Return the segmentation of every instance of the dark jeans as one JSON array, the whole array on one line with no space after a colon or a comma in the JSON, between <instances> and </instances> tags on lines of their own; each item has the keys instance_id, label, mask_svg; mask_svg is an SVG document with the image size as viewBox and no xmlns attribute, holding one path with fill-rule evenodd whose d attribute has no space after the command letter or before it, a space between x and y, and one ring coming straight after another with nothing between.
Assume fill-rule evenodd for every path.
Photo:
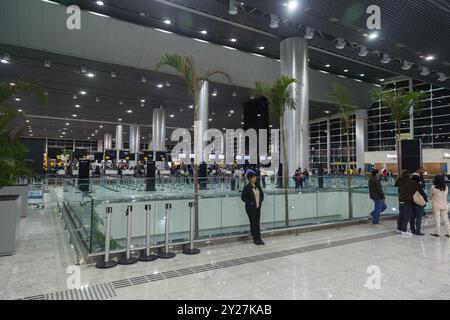
<instances>
[{"instance_id":1,"label":"dark jeans","mask_svg":"<svg viewBox=\"0 0 450 320\"><path fill-rule=\"evenodd\" d=\"M403 232L407 232L408 221L409 222L410 222L412 209L412 204L404 203L400 203L399 206L399 214L397 222L397 229Z\"/></svg>"},{"instance_id":2,"label":"dark jeans","mask_svg":"<svg viewBox=\"0 0 450 320\"><path fill-rule=\"evenodd\" d=\"M371 214L373 218L372 223L373 224L379 224L380 220L381 213L385 211L387 208L387 207L383 199L377 199L372 201L374 201L374 210Z\"/></svg>"},{"instance_id":3,"label":"dark jeans","mask_svg":"<svg viewBox=\"0 0 450 320\"><path fill-rule=\"evenodd\" d=\"M246 211L249 218L250 224L251 233L254 241L256 241L261 240L260 225L261 208L247 207L246 207Z\"/></svg>"},{"instance_id":4,"label":"dark jeans","mask_svg":"<svg viewBox=\"0 0 450 320\"><path fill-rule=\"evenodd\" d=\"M421 233L421 227L422 219L424 212L424 207L421 207L414 204L413 206L412 204L412 209L410 221L411 232L414 234L418 234Z\"/></svg>"},{"instance_id":5,"label":"dark jeans","mask_svg":"<svg viewBox=\"0 0 450 320\"><path fill-rule=\"evenodd\" d=\"M295 179L295 189L299 189L300 187L300 180Z\"/></svg>"}]
</instances>

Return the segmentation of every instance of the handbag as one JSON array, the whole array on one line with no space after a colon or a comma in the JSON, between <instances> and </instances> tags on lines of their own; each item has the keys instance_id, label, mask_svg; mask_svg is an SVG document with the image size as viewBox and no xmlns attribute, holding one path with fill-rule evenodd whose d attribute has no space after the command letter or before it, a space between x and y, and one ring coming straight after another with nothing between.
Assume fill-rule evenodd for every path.
<instances>
[{"instance_id":1,"label":"handbag","mask_svg":"<svg viewBox=\"0 0 450 320\"><path fill-rule=\"evenodd\" d=\"M419 191L416 191L414 195L413 196L413 200L414 204L415 204L421 207L425 207L426 206L426 202L422 196Z\"/></svg>"}]
</instances>

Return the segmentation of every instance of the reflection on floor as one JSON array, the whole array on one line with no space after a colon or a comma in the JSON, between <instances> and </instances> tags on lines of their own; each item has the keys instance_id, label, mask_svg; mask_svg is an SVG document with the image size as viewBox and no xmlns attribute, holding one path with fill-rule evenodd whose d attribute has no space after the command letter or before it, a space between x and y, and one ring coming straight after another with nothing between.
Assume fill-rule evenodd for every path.
<instances>
[{"instance_id":1,"label":"reflection on floor","mask_svg":"<svg viewBox=\"0 0 450 320\"><path fill-rule=\"evenodd\" d=\"M301 299L450 299L450 240L444 237L437 239L430 236L432 229L425 228L426 237L404 237L393 234L394 221L386 221L383 226L361 225L339 229L331 229L291 236L286 236L267 239L265 246L256 246L251 243L238 243L205 248L200 255L192 256L178 255L173 259L117 267L109 270L100 270L92 266L81 266L81 286L85 289L68 291L67 280L72 279L66 271L75 261L74 253L68 242L67 234L62 227L57 208L31 209L28 218L22 221L21 238L16 255L0 258L0 299L16 299L34 296L51 299L71 298L78 299ZM433 220L428 220L425 225L433 226ZM381 271L378 283L377 271Z\"/></svg>"}]
</instances>

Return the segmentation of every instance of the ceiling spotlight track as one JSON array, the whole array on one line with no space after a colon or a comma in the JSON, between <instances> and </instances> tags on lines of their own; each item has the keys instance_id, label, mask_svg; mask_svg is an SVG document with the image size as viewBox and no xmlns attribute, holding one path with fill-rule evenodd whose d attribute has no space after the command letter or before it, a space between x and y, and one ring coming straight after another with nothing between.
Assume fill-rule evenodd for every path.
<instances>
[{"instance_id":1,"label":"ceiling spotlight track","mask_svg":"<svg viewBox=\"0 0 450 320\"><path fill-rule=\"evenodd\" d=\"M443 82L444 81L445 81L449 78L443 73L438 73L438 80Z\"/></svg>"},{"instance_id":2,"label":"ceiling spotlight track","mask_svg":"<svg viewBox=\"0 0 450 320\"><path fill-rule=\"evenodd\" d=\"M423 76L428 76L430 73L430 69L427 67L420 67L421 73L419 73Z\"/></svg>"},{"instance_id":3,"label":"ceiling spotlight track","mask_svg":"<svg viewBox=\"0 0 450 320\"><path fill-rule=\"evenodd\" d=\"M340 50L344 49L346 46L346 42L345 40L341 38L337 38L337 41L336 48Z\"/></svg>"},{"instance_id":4,"label":"ceiling spotlight track","mask_svg":"<svg viewBox=\"0 0 450 320\"><path fill-rule=\"evenodd\" d=\"M412 67L413 63L409 61L405 60L404 59L402 69L404 70L408 70Z\"/></svg>"},{"instance_id":5,"label":"ceiling spotlight track","mask_svg":"<svg viewBox=\"0 0 450 320\"><path fill-rule=\"evenodd\" d=\"M362 45L361 44L360 49L359 56L364 57L366 57L369 51L367 47L368 46Z\"/></svg>"},{"instance_id":6,"label":"ceiling spotlight track","mask_svg":"<svg viewBox=\"0 0 450 320\"><path fill-rule=\"evenodd\" d=\"M238 11L237 5L236 4L236 0L229 0L229 9L228 13L231 15L237 15Z\"/></svg>"},{"instance_id":7,"label":"ceiling spotlight track","mask_svg":"<svg viewBox=\"0 0 450 320\"><path fill-rule=\"evenodd\" d=\"M391 58L389 54L383 53L383 57L381 61L382 62L380 63L387 64L391 62Z\"/></svg>"},{"instance_id":8,"label":"ceiling spotlight track","mask_svg":"<svg viewBox=\"0 0 450 320\"><path fill-rule=\"evenodd\" d=\"M271 14L270 13L271 21L271 22L269 26L270 28L275 29L279 27L279 24L280 20L278 16Z\"/></svg>"},{"instance_id":9,"label":"ceiling spotlight track","mask_svg":"<svg viewBox=\"0 0 450 320\"><path fill-rule=\"evenodd\" d=\"M314 38L314 34L315 30L312 28L307 26L305 32L305 38L309 40L313 39Z\"/></svg>"}]
</instances>

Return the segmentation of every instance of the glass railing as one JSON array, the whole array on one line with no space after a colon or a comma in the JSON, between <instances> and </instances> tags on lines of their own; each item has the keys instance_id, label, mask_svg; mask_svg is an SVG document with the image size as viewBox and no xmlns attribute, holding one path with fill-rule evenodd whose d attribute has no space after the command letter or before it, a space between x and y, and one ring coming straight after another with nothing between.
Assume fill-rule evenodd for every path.
<instances>
[{"instance_id":1,"label":"glass railing","mask_svg":"<svg viewBox=\"0 0 450 320\"><path fill-rule=\"evenodd\" d=\"M112 208L111 223L111 250L126 250L127 217L126 212L128 206L132 206L132 247L137 249L145 247L146 233L146 205L150 205L150 233L153 246L163 246L165 238L166 204L171 204L170 215L170 245L189 241L190 219L190 211L195 209L188 204L195 202L194 195L193 178L179 177L143 178L129 177L117 178L105 177L86 180L66 179L64 183L64 204L74 223L85 247L90 254L103 253L105 244L105 214L107 206ZM318 177L311 177L303 189L288 188L288 216L286 220L284 188L278 188L278 178L266 177L259 182L264 191L264 201L261 212L261 230L266 231L362 218L368 217L374 203L368 198L367 177L353 177L351 190L347 187L348 180L346 176L335 177L327 176L320 182ZM243 179L224 177L209 177L200 181L200 187L198 195L198 229L195 240L209 239L237 235L245 235L249 233L249 223L240 192L247 182ZM398 214L397 188L385 184L387 211L383 214Z\"/></svg>"}]
</instances>

